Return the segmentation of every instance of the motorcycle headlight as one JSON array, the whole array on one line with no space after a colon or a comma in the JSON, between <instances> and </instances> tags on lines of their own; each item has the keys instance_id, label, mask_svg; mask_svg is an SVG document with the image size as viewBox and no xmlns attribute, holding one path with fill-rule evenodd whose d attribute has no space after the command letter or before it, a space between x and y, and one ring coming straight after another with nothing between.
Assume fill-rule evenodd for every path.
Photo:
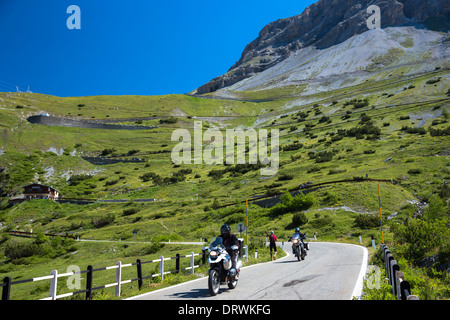
<instances>
[{"instance_id":1,"label":"motorcycle headlight","mask_svg":"<svg viewBox=\"0 0 450 320\"><path fill-rule=\"evenodd\" d=\"M219 254L215 251L211 251L210 254L211 257L217 257L218 255Z\"/></svg>"},{"instance_id":2,"label":"motorcycle headlight","mask_svg":"<svg viewBox=\"0 0 450 320\"><path fill-rule=\"evenodd\" d=\"M294 239L293 242L295 244L297 244L299 242L298 239Z\"/></svg>"}]
</instances>

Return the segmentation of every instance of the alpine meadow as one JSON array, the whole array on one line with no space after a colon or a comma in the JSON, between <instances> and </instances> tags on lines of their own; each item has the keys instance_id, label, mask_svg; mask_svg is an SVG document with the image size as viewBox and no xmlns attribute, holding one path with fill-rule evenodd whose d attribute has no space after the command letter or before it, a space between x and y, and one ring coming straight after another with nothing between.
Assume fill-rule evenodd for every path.
<instances>
[{"instance_id":1,"label":"alpine meadow","mask_svg":"<svg viewBox=\"0 0 450 320\"><path fill-rule=\"evenodd\" d=\"M272 229L280 241L286 241L297 226L310 240L349 243L368 247L370 264L379 266L385 273L380 246L382 241L389 247L415 294L422 300L449 299L450 235L450 55L449 12L443 1L416 1L410 0L370 1L381 8L381 27L369 29L366 20L373 14L367 11L367 1L347 0L343 1L319 0L299 15L273 22L264 27L256 39L246 46L239 61L225 74L188 93L152 96L110 95L67 97L25 92L0 92L0 274L15 281L48 275L53 268L64 274L69 266L97 267L155 259L199 251L202 246L187 244L217 237L222 224L229 224L235 234L237 224L248 222L249 250L258 249L258 258L246 262L250 264L271 260L266 238ZM194 275L182 273L145 281L141 291L132 284L122 285L122 297L128 297L206 275L207 267L200 267ZM49 284L32 282L12 287L11 300L37 300L48 296ZM380 288L364 287L363 300L395 299L383 276ZM29 196L26 186L39 186L58 193L56 199L48 195ZM94 293L94 299L116 299L113 288L105 288ZM207 155L218 161L194 161L197 155ZM17 237L16 231L29 233L27 237ZM327 23L321 20L322 14L328 17ZM235 134L232 140L227 139L230 132Z\"/></svg>"}]
</instances>

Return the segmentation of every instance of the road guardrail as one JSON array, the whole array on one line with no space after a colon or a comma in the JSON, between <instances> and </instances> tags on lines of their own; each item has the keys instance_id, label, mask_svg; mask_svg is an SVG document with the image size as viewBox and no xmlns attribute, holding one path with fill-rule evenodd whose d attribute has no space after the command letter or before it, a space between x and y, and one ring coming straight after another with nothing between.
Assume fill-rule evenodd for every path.
<instances>
[{"instance_id":1,"label":"road guardrail","mask_svg":"<svg viewBox=\"0 0 450 320\"><path fill-rule=\"evenodd\" d=\"M400 271L400 267L385 244L382 244L381 247L383 251L383 256L384 260L389 283L392 287L392 292L395 297L399 300L420 300L416 295L412 295L410 286L409 282L405 280L404 272Z\"/></svg>"}]
</instances>

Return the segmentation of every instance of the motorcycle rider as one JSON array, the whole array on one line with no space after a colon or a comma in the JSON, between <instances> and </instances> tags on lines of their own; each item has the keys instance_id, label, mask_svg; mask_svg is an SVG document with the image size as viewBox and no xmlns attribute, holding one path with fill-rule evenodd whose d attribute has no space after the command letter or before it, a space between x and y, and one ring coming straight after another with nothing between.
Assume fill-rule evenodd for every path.
<instances>
[{"instance_id":1,"label":"motorcycle rider","mask_svg":"<svg viewBox=\"0 0 450 320\"><path fill-rule=\"evenodd\" d=\"M231 234L231 229L227 224L223 224L220 230L222 239L223 239L223 244L231 258L232 266L230 270L230 275L234 276L236 273L237 254L237 250L232 250L231 247L235 245L239 248L240 244L236 236L237 235Z\"/></svg>"},{"instance_id":2,"label":"motorcycle rider","mask_svg":"<svg viewBox=\"0 0 450 320\"><path fill-rule=\"evenodd\" d=\"M297 234L298 234L299 238L303 244L304 245L303 239L307 238L306 237L305 234L301 233L299 228L296 228L294 234L290 237L288 241L291 241L294 235ZM292 253L295 254L294 252L294 248L292 246ZM306 256L306 252L305 250L305 254Z\"/></svg>"}]
</instances>

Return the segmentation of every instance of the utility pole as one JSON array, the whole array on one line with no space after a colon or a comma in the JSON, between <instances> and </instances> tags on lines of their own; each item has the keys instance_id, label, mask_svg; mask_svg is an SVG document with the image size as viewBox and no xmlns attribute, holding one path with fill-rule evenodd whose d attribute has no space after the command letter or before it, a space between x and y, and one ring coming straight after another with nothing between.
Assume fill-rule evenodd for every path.
<instances>
[{"instance_id":1,"label":"utility pole","mask_svg":"<svg viewBox=\"0 0 450 320\"><path fill-rule=\"evenodd\" d=\"M246 199L246 243L247 247L249 245L248 236L248 199Z\"/></svg>"}]
</instances>

